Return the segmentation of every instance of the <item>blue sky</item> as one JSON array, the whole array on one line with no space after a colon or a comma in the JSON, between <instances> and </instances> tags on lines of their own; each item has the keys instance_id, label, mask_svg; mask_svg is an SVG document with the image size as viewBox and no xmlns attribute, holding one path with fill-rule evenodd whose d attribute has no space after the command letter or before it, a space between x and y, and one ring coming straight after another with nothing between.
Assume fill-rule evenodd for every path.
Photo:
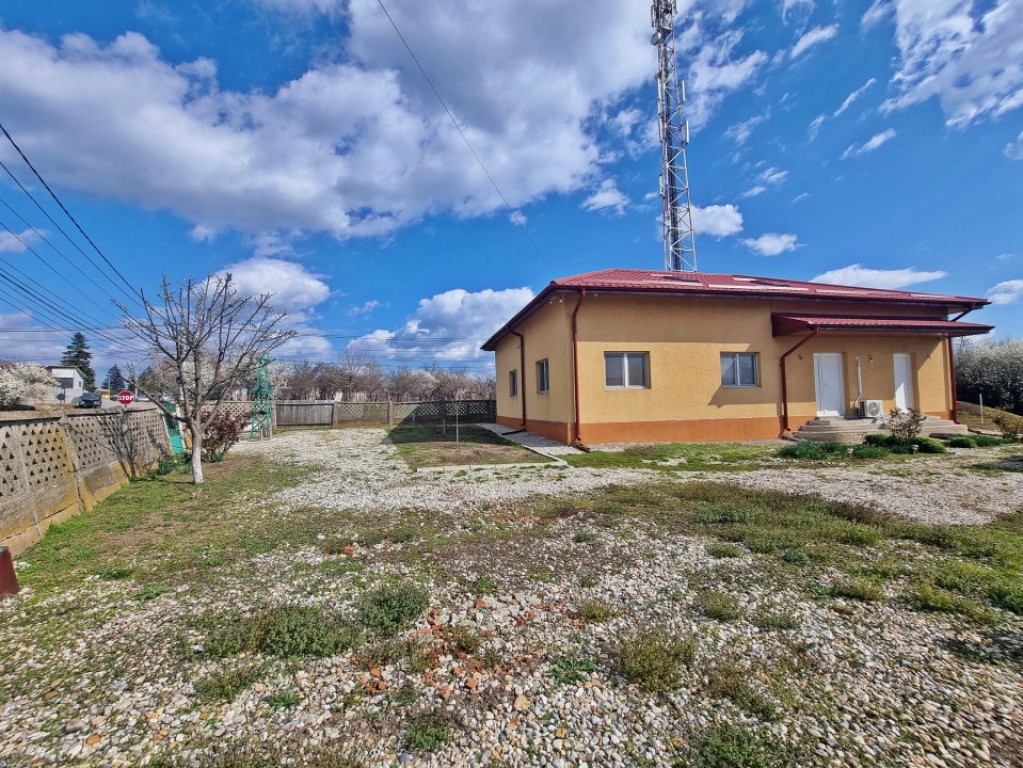
<instances>
[{"instance_id":1,"label":"blue sky","mask_svg":"<svg viewBox=\"0 0 1023 768\"><path fill-rule=\"evenodd\" d=\"M389 366L427 361L484 372L493 360L478 344L553 278L610 267L661 269L654 69L648 0L383 0L385 5L496 184L492 185L400 41L378 0L141 0L100 4L30 0L3 0L0 14L0 120L91 238L132 286L152 289L163 273L175 280L229 269L249 293L271 292L300 335L287 350L289 357L331 361L355 343ZM968 319L995 324L1000 337L1023 334L1023 0L711 0L681 0L676 37L692 129L688 156L699 270L986 296L996 302ZM98 265L89 262L0 171L0 269L75 313L87 329L117 325L118 279L62 217L6 140L0 158ZM0 274L0 359L56 361L76 324L23 298ZM139 362L140 350L115 330L87 330L101 374L112 362Z\"/></svg>"}]
</instances>

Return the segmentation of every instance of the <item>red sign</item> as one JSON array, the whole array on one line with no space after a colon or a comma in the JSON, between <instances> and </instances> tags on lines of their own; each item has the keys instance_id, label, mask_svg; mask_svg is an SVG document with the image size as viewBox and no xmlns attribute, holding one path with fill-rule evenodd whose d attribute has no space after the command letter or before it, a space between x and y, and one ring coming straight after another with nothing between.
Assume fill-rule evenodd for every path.
<instances>
[{"instance_id":1,"label":"red sign","mask_svg":"<svg viewBox=\"0 0 1023 768\"><path fill-rule=\"evenodd\" d=\"M131 404L135 401L135 396L132 392L127 390L122 390L117 396L117 401L121 404L126 406Z\"/></svg>"}]
</instances>

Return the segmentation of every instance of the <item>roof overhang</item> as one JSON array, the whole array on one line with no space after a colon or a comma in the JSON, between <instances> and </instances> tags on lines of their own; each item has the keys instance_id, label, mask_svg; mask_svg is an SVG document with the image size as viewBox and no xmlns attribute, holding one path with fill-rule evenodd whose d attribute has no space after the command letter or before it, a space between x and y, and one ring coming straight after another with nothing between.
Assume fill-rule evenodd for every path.
<instances>
[{"instance_id":1,"label":"roof overhang","mask_svg":"<svg viewBox=\"0 0 1023 768\"><path fill-rule=\"evenodd\" d=\"M851 316L819 315L794 315L775 313L772 316L773 335L777 337L806 332L874 334L879 333L925 334L946 337L956 337L986 334L993 330L993 326L974 323L967 323L951 320L922 319L901 317Z\"/></svg>"}]
</instances>

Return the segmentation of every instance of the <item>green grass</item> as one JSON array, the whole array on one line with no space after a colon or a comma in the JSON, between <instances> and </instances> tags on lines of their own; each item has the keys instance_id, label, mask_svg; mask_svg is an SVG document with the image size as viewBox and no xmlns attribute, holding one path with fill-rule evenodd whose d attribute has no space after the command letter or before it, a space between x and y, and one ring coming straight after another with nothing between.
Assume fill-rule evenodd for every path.
<instances>
[{"instance_id":1,"label":"green grass","mask_svg":"<svg viewBox=\"0 0 1023 768\"><path fill-rule=\"evenodd\" d=\"M409 720L404 737L404 741L407 747L413 750L435 751L451 741L455 733L450 715L439 709L435 709L414 714Z\"/></svg>"},{"instance_id":2,"label":"green grass","mask_svg":"<svg viewBox=\"0 0 1023 768\"><path fill-rule=\"evenodd\" d=\"M258 653L285 658L332 656L355 647L361 640L361 633L338 615L315 606L278 605L248 617L207 614L200 619L199 626L206 629L206 637L203 649L206 655L218 657L236 656L245 653Z\"/></svg>"},{"instance_id":3,"label":"green grass","mask_svg":"<svg viewBox=\"0 0 1023 768\"><path fill-rule=\"evenodd\" d=\"M715 558L722 559L739 558L744 554L744 550L740 545L729 543L716 542L707 545L705 549L708 555Z\"/></svg>"},{"instance_id":4,"label":"green grass","mask_svg":"<svg viewBox=\"0 0 1023 768\"><path fill-rule=\"evenodd\" d=\"M801 752L778 740L769 733L753 731L747 725L719 722L707 728L694 732L691 738L685 765L694 765L703 768L792 768L804 764Z\"/></svg>"},{"instance_id":5,"label":"green grass","mask_svg":"<svg viewBox=\"0 0 1023 768\"><path fill-rule=\"evenodd\" d=\"M741 616L742 612L734 598L724 592L708 591L701 593L698 597L698 603L704 615L713 619L724 622L733 621Z\"/></svg>"},{"instance_id":6,"label":"green grass","mask_svg":"<svg viewBox=\"0 0 1023 768\"><path fill-rule=\"evenodd\" d=\"M756 676L752 671L741 666L734 659L726 657L718 660L709 676L708 691L713 697L730 699L735 705L765 721L775 721L780 714L776 705L752 687L748 681Z\"/></svg>"},{"instance_id":7,"label":"green grass","mask_svg":"<svg viewBox=\"0 0 1023 768\"><path fill-rule=\"evenodd\" d=\"M240 668L225 670L203 678L195 682L195 692L198 699L203 702L227 702L232 700L242 691L248 688L260 679L262 672L259 666L246 666Z\"/></svg>"},{"instance_id":8,"label":"green grass","mask_svg":"<svg viewBox=\"0 0 1023 768\"><path fill-rule=\"evenodd\" d=\"M681 683L683 670L694 662L696 651L695 644L675 637L660 628L642 628L620 640L612 655L611 665L615 672L642 689L651 692L675 690Z\"/></svg>"}]
</instances>

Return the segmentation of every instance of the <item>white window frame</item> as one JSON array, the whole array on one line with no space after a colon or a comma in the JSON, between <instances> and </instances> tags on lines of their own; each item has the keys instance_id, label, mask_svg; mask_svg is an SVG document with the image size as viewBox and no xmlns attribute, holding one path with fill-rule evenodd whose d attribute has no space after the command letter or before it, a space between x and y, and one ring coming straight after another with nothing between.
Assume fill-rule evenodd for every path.
<instances>
[{"instance_id":1,"label":"white window frame","mask_svg":"<svg viewBox=\"0 0 1023 768\"><path fill-rule=\"evenodd\" d=\"M650 373L649 352L641 352L633 351L631 352L604 352L605 364L605 387L609 389L650 389ZM607 359L611 357L617 357L621 359L622 373L622 384L618 385L609 384L607 380ZM637 357L643 360L644 379L643 383L631 383L629 375L629 357Z\"/></svg>"},{"instance_id":2,"label":"white window frame","mask_svg":"<svg viewBox=\"0 0 1023 768\"><path fill-rule=\"evenodd\" d=\"M542 394L549 393L550 389L549 370L549 359L545 358L536 362L537 376L537 393Z\"/></svg>"},{"instance_id":3,"label":"white window frame","mask_svg":"<svg viewBox=\"0 0 1023 768\"><path fill-rule=\"evenodd\" d=\"M518 369L514 369L509 372L509 396L513 398L518 396Z\"/></svg>"},{"instance_id":4,"label":"white window frame","mask_svg":"<svg viewBox=\"0 0 1023 768\"><path fill-rule=\"evenodd\" d=\"M735 383L726 383L724 380L724 373L722 369L721 373L721 386L725 388L756 388L760 386L759 363L759 352L723 352L719 354L721 362L727 357L733 358L735 375ZM740 374L741 368L739 364L739 358L746 357L752 358L753 362L753 371L754 381L751 383L745 382L740 379Z\"/></svg>"}]
</instances>

